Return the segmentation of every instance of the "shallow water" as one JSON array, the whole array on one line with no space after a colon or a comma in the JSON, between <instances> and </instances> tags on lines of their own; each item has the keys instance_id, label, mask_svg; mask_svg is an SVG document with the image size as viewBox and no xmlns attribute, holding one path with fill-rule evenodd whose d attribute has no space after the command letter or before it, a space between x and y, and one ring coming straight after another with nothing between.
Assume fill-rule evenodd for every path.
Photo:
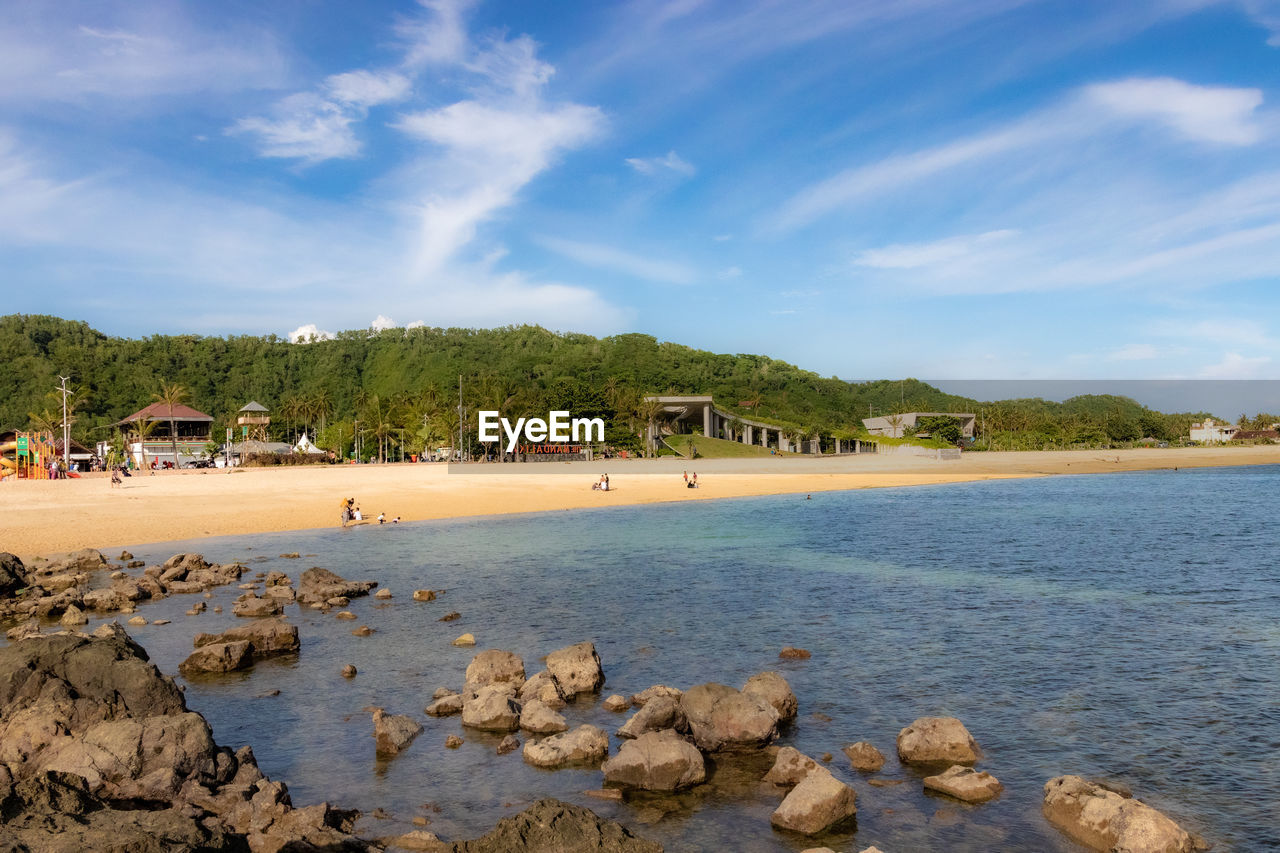
<instances>
[{"instance_id":1,"label":"shallow water","mask_svg":"<svg viewBox=\"0 0 1280 853\"><path fill-rule=\"evenodd\" d=\"M152 564L184 549L296 576L312 564L389 587L393 600L354 599L355 623L290 606L304 645L298 657L187 684L188 703L207 717L223 745L252 744L265 773L288 782L296 804L324 801L392 815L362 820L360 832L379 836L408 831L419 814L444 838L472 837L542 795L581 803L676 851L796 851L824 843L838 850L1075 850L1039 814L1042 784L1062 772L1113 778L1224 849L1257 850L1280 844L1280 583L1275 558L1276 468L1234 468L1067 477L720 501L229 538L128 549ZM833 752L832 770L859 792L856 828L814 840L774 832L768 821L782 794L757 782L760 768L720 766L711 784L677 798L606 803L581 794L601 784L598 770L541 771L493 751L499 738L462 729L458 718L431 719L421 713L437 686L459 687L473 650L450 646L466 630L484 647L521 653L531 675L546 652L587 638L595 642L609 678L602 695L634 693L652 684L741 683L766 668L783 672L800 699L800 718L780 740L814 756ZM899 766L892 753L898 729L925 715L957 715L986 752L981 764L1006 786L998 801L975 807L922 793L918 773ZM171 617L172 625L130 628L165 673L176 673L195 633L229 627L234 587L213 593L227 613L184 617L195 597L177 596L139 610L147 618ZM406 752L388 762L375 761L369 704L420 718L427 729ZM890 757L879 777L906 781L894 787L871 787L838 752L842 744L868 739ZM612 731L625 720L591 701L567 709L570 725L589 721ZM437 602L413 603L410 591L421 586L448 590ZM784 644L812 650L809 661L779 661ZM467 740L457 751L443 748L450 733ZM367 639L350 635L362 623L378 629ZM345 662L360 669L351 682L338 675ZM436 621L451 609L463 613L454 623Z\"/></svg>"}]
</instances>

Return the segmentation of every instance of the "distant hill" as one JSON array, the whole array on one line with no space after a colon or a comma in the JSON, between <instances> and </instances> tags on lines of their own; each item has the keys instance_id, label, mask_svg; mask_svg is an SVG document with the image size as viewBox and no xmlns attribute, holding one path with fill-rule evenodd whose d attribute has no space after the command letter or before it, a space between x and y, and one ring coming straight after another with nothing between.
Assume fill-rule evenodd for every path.
<instances>
[{"instance_id":1,"label":"distant hill","mask_svg":"<svg viewBox=\"0 0 1280 853\"><path fill-rule=\"evenodd\" d=\"M353 418L378 432L378 438L420 446L455 435L459 374L469 419L479 407L534 414L556 408L610 420L610 440L625 446L633 436L643 394L711 394L726 408L789 428L857 433L864 416L902 411L983 411L995 427L1030 434L1050 423L1056 438L1084 425L1091 431L1106 430L1107 420L1135 425L1146 415L1151 428L1168 420L1125 397L1077 397L1062 403L1026 399L994 405L951 395L918 380L848 383L761 355L711 353L637 333L600 338L527 326L492 329L425 328L347 331L327 340L296 345L273 335L216 337L155 335L140 339L109 337L80 322L39 315L0 316L0 429L60 420L60 397L50 393L63 375L77 391L74 436L87 443L110 436L110 424L151 402L163 383L181 384L189 393L188 403L228 425L240 407L253 399L272 409L273 427L281 434L305 425L324 430L344 427L349 441Z\"/></svg>"}]
</instances>

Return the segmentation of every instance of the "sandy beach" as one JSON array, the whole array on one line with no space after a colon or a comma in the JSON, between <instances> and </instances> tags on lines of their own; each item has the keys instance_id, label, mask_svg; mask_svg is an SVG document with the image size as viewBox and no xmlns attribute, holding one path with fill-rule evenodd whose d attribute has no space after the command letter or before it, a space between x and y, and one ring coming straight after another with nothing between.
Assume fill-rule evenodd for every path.
<instances>
[{"instance_id":1,"label":"sandy beach","mask_svg":"<svg viewBox=\"0 0 1280 853\"><path fill-rule=\"evenodd\" d=\"M992 479L1216 466L1280 464L1280 447L1248 447L974 453L949 461L900 455L686 461L678 459L487 465L402 464L165 472L128 478L121 489L112 489L104 474L63 481L4 481L0 486L5 511L0 519L0 549L26 558L88 547L105 548L213 536L321 528L339 524L339 500L354 496L368 520L382 512L405 521L752 496L951 483ZM591 490L591 483L607 471L613 488L608 494ZM682 471L697 471L701 488L684 489Z\"/></svg>"}]
</instances>

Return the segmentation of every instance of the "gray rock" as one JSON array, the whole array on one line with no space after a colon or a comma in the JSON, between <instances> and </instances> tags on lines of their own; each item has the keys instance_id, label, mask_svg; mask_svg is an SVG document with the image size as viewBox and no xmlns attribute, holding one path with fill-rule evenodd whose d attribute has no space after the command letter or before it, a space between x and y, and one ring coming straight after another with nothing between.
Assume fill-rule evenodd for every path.
<instances>
[{"instance_id":1,"label":"gray rock","mask_svg":"<svg viewBox=\"0 0 1280 853\"><path fill-rule=\"evenodd\" d=\"M852 788L834 777L826 768L819 767L807 775L791 790L771 816L771 823L776 827L807 835L816 835L837 825L856 814L856 795Z\"/></svg>"},{"instance_id":2,"label":"gray rock","mask_svg":"<svg viewBox=\"0 0 1280 853\"><path fill-rule=\"evenodd\" d=\"M1004 788L995 777L988 773L976 771L972 768L959 765L954 765L941 774L927 777L923 780L923 788L945 794L969 803L983 803L995 798Z\"/></svg>"},{"instance_id":3,"label":"gray rock","mask_svg":"<svg viewBox=\"0 0 1280 853\"><path fill-rule=\"evenodd\" d=\"M247 668L252 662L251 644L245 640L210 643L201 645L179 665L179 670L185 677L205 673L223 673Z\"/></svg>"},{"instance_id":4,"label":"gray rock","mask_svg":"<svg viewBox=\"0 0 1280 853\"><path fill-rule=\"evenodd\" d=\"M423 731L423 727L408 716L387 714L381 708L373 711L374 735L376 742L376 751L379 756L394 756L404 749Z\"/></svg>"},{"instance_id":5,"label":"gray rock","mask_svg":"<svg viewBox=\"0 0 1280 853\"><path fill-rule=\"evenodd\" d=\"M488 685L480 688L464 701L462 708L462 725L483 730L509 732L514 731L519 727L520 717L520 706L513 700L514 686L510 682Z\"/></svg>"},{"instance_id":6,"label":"gray rock","mask_svg":"<svg viewBox=\"0 0 1280 853\"><path fill-rule=\"evenodd\" d=\"M437 717L442 717L460 713L463 709L465 696L455 693L442 696L434 701L425 708L425 713L430 716Z\"/></svg>"},{"instance_id":7,"label":"gray rock","mask_svg":"<svg viewBox=\"0 0 1280 853\"><path fill-rule=\"evenodd\" d=\"M531 765L544 768L556 768L571 765L598 765L608 753L608 734L595 726L583 724L570 731L549 737L540 741L527 743L523 751L524 760Z\"/></svg>"},{"instance_id":8,"label":"gray rock","mask_svg":"<svg viewBox=\"0 0 1280 853\"><path fill-rule=\"evenodd\" d=\"M648 732L666 729L673 729L683 733L689 730L688 724L678 699L662 695L647 702L629 718L617 732L620 738L636 738Z\"/></svg>"},{"instance_id":9,"label":"gray rock","mask_svg":"<svg viewBox=\"0 0 1280 853\"><path fill-rule=\"evenodd\" d=\"M242 598L233 604L233 614L240 617L255 618L277 616L282 613L282 605L274 599L257 597L252 595Z\"/></svg>"},{"instance_id":10,"label":"gray rock","mask_svg":"<svg viewBox=\"0 0 1280 853\"><path fill-rule=\"evenodd\" d=\"M742 692L762 699L774 708L778 715L779 722L784 723L795 720L798 710L798 700L785 678L776 672L769 671L752 676L743 687Z\"/></svg>"},{"instance_id":11,"label":"gray rock","mask_svg":"<svg viewBox=\"0 0 1280 853\"><path fill-rule=\"evenodd\" d=\"M604 684L605 678L599 656L592 642L583 642L553 652L546 657L547 670L559 685L565 697L570 699L579 694L592 693L596 691Z\"/></svg>"},{"instance_id":12,"label":"gray rock","mask_svg":"<svg viewBox=\"0 0 1280 853\"><path fill-rule=\"evenodd\" d=\"M779 749L774 765L766 775L763 781L779 785L794 786L804 779L809 773L819 769L819 765L814 759L810 758L792 747L787 746Z\"/></svg>"},{"instance_id":13,"label":"gray rock","mask_svg":"<svg viewBox=\"0 0 1280 853\"><path fill-rule=\"evenodd\" d=\"M848 757L854 769L864 772L874 772L880 770L885 762L885 756L874 746L864 740L842 747L842 752Z\"/></svg>"},{"instance_id":14,"label":"gray rock","mask_svg":"<svg viewBox=\"0 0 1280 853\"><path fill-rule=\"evenodd\" d=\"M522 703L537 699L553 710L558 710L566 707L567 703L559 685L549 672L544 670L537 673L526 681L520 688L518 696Z\"/></svg>"},{"instance_id":15,"label":"gray rock","mask_svg":"<svg viewBox=\"0 0 1280 853\"><path fill-rule=\"evenodd\" d=\"M648 732L623 744L617 755L604 762L602 769L606 782L626 787L651 791L670 792L698 784L706 780L705 762L700 751L672 730Z\"/></svg>"},{"instance_id":16,"label":"gray rock","mask_svg":"<svg viewBox=\"0 0 1280 853\"><path fill-rule=\"evenodd\" d=\"M470 690L497 683L511 683L517 691L525 683L525 671L522 659L512 652L495 649L489 649L476 654L466 669L466 684Z\"/></svg>"},{"instance_id":17,"label":"gray rock","mask_svg":"<svg viewBox=\"0 0 1280 853\"><path fill-rule=\"evenodd\" d=\"M567 731L569 727L563 715L553 710L537 699L533 699L522 707L519 724L520 728L533 734L549 734Z\"/></svg>"},{"instance_id":18,"label":"gray rock","mask_svg":"<svg viewBox=\"0 0 1280 853\"><path fill-rule=\"evenodd\" d=\"M772 706L757 696L746 694L722 684L709 683L693 687L682 695L679 705L688 722L695 744L705 752L750 750L765 746L776 737L778 720L776 712Z\"/></svg>"},{"instance_id":19,"label":"gray rock","mask_svg":"<svg viewBox=\"0 0 1280 853\"><path fill-rule=\"evenodd\" d=\"M316 567L303 572L298 585L297 600L303 604L323 604L335 597L353 598L367 595L377 583L370 581L348 581L331 571Z\"/></svg>"},{"instance_id":20,"label":"gray rock","mask_svg":"<svg viewBox=\"0 0 1280 853\"><path fill-rule=\"evenodd\" d=\"M589 851L593 853L663 853L661 845L638 838L622 825L599 817L588 809L552 799L543 799L519 814L501 819L492 831L477 839L457 842L452 846L452 853L575 853Z\"/></svg>"},{"instance_id":21,"label":"gray rock","mask_svg":"<svg viewBox=\"0 0 1280 853\"><path fill-rule=\"evenodd\" d=\"M952 717L924 717L916 720L909 726L901 730L897 739L897 749L900 760L906 763L924 764L941 763L968 765L975 763L981 754L978 744L959 720Z\"/></svg>"},{"instance_id":22,"label":"gray rock","mask_svg":"<svg viewBox=\"0 0 1280 853\"><path fill-rule=\"evenodd\" d=\"M265 619L242 625L238 625L218 634L202 633L196 635L192 643L197 648L212 643L223 643L243 640L251 643L251 653L255 659L296 652L300 649L298 627L279 619Z\"/></svg>"}]
</instances>

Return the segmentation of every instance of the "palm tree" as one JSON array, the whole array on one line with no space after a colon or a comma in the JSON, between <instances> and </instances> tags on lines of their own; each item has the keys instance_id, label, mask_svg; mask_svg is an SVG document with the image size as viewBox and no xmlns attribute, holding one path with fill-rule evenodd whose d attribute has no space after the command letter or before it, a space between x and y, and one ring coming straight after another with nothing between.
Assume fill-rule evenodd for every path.
<instances>
[{"instance_id":1,"label":"palm tree","mask_svg":"<svg viewBox=\"0 0 1280 853\"><path fill-rule=\"evenodd\" d=\"M644 430L639 434L644 448L645 457L652 456L652 444L649 440L649 434L654 430L656 421L664 408L664 404L655 399L642 397L636 408L636 413L639 419L644 425Z\"/></svg>"},{"instance_id":2,"label":"palm tree","mask_svg":"<svg viewBox=\"0 0 1280 853\"><path fill-rule=\"evenodd\" d=\"M174 468L180 467L178 455L176 423L174 416L175 407L186 403L189 393L183 386L176 384L162 383L161 391L152 395L154 399L164 404L168 411Z\"/></svg>"},{"instance_id":3,"label":"palm tree","mask_svg":"<svg viewBox=\"0 0 1280 853\"><path fill-rule=\"evenodd\" d=\"M147 469L145 441L149 438L156 428L159 421L140 416L131 422L133 428L132 433L132 437L136 439L139 445L141 456L141 470Z\"/></svg>"}]
</instances>

